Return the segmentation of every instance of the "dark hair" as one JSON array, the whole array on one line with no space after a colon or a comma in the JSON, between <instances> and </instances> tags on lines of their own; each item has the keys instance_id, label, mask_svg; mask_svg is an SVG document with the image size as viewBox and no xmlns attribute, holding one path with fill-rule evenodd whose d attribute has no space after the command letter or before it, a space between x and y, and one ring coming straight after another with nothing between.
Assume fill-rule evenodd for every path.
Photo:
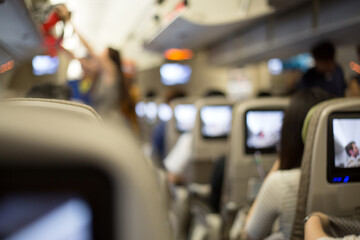
<instances>
[{"instance_id":1,"label":"dark hair","mask_svg":"<svg viewBox=\"0 0 360 240\"><path fill-rule=\"evenodd\" d=\"M72 95L72 91L71 91L70 87L69 87L65 85L57 85L49 83L45 83L45 84L36 85L34 86L27 92L26 97L33 98L57 99L64 100L70 100Z\"/></svg>"},{"instance_id":2,"label":"dark hair","mask_svg":"<svg viewBox=\"0 0 360 240\"><path fill-rule=\"evenodd\" d=\"M335 48L333 43L329 41L323 41L321 42L320 42L313 47L311 51L312 55L313 56L315 60L322 61L331 61L335 59Z\"/></svg>"},{"instance_id":3,"label":"dark hair","mask_svg":"<svg viewBox=\"0 0 360 240\"><path fill-rule=\"evenodd\" d=\"M170 103L171 101L176 99L178 98L182 98L186 96L185 92L178 90L170 90L165 96L165 101L166 103Z\"/></svg>"},{"instance_id":4,"label":"dark hair","mask_svg":"<svg viewBox=\"0 0 360 240\"><path fill-rule=\"evenodd\" d=\"M121 59L119 51L116 50L110 47L108 47L108 54L110 58L119 70L120 68L121 70Z\"/></svg>"},{"instance_id":5,"label":"dark hair","mask_svg":"<svg viewBox=\"0 0 360 240\"><path fill-rule=\"evenodd\" d=\"M257 93L257 97L260 97L258 98L263 97L270 97L271 95L271 93L267 91L260 91Z\"/></svg>"},{"instance_id":6,"label":"dark hair","mask_svg":"<svg viewBox=\"0 0 360 240\"><path fill-rule=\"evenodd\" d=\"M350 151L353 150L353 144L355 144L355 142L353 141L351 142L350 143L346 145L345 149L347 154L349 155L347 156L351 156Z\"/></svg>"},{"instance_id":7,"label":"dark hair","mask_svg":"<svg viewBox=\"0 0 360 240\"><path fill-rule=\"evenodd\" d=\"M304 120L309 110L315 105L321 102L333 98L330 94L323 90L318 88L313 88L301 90L294 94L288 107L285 113L282 129L280 142L281 146L279 155L280 159L280 169L290 169L300 167L304 148L304 144L302 140L301 133Z\"/></svg>"},{"instance_id":8,"label":"dark hair","mask_svg":"<svg viewBox=\"0 0 360 240\"><path fill-rule=\"evenodd\" d=\"M152 98L157 96L158 95L154 92L156 91L151 90L147 92L145 96L147 98Z\"/></svg>"},{"instance_id":9,"label":"dark hair","mask_svg":"<svg viewBox=\"0 0 360 240\"><path fill-rule=\"evenodd\" d=\"M217 96L221 97L225 97L225 93L224 92L220 90L211 89L207 91L206 91L204 95L202 96L207 97L213 97Z\"/></svg>"},{"instance_id":10,"label":"dark hair","mask_svg":"<svg viewBox=\"0 0 360 240\"><path fill-rule=\"evenodd\" d=\"M360 57L360 44L358 44L357 47L356 46L358 56Z\"/></svg>"}]
</instances>

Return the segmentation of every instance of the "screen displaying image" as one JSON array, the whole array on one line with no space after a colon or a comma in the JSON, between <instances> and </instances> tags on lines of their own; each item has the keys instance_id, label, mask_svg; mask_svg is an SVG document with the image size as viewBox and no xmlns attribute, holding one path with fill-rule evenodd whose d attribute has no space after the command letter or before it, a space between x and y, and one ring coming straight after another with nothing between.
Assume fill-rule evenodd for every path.
<instances>
[{"instance_id":1,"label":"screen displaying image","mask_svg":"<svg viewBox=\"0 0 360 240\"><path fill-rule=\"evenodd\" d=\"M262 150L266 149L270 152L276 152L276 146L280 139L282 125L284 114L284 112L280 110L273 111L269 110L261 111L258 110L254 111L248 111L246 114L246 146L247 152L253 152L258 150Z\"/></svg>"},{"instance_id":2,"label":"screen displaying image","mask_svg":"<svg viewBox=\"0 0 360 240\"><path fill-rule=\"evenodd\" d=\"M176 124L176 129L180 132L187 132L192 130L194 126L196 117L196 109L195 105L191 104L180 104L175 106L174 111L175 118Z\"/></svg>"},{"instance_id":3,"label":"screen displaying image","mask_svg":"<svg viewBox=\"0 0 360 240\"><path fill-rule=\"evenodd\" d=\"M232 107L227 105L219 105L217 106L205 106L201 108L200 112L200 116L202 124L201 129L202 136L206 138L222 138L227 136L231 129L232 113Z\"/></svg>"},{"instance_id":4,"label":"screen displaying image","mask_svg":"<svg viewBox=\"0 0 360 240\"><path fill-rule=\"evenodd\" d=\"M157 117L158 113L158 105L154 102L148 102L145 109L146 109L146 118L148 123L152 123L156 122Z\"/></svg>"},{"instance_id":5,"label":"screen displaying image","mask_svg":"<svg viewBox=\"0 0 360 240\"><path fill-rule=\"evenodd\" d=\"M53 57L46 55L38 55L33 58L32 63L33 71L34 75L38 75L55 74L57 70L59 65L59 61L58 57L55 56Z\"/></svg>"},{"instance_id":6,"label":"screen displaying image","mask_svg":"<svg viewBox=\"0 0 360 240\"><path fill-rule=\"evenodd\" d=\"M52 194L8 194L0 198L0 238L7 240L70 240L89 240L93 239L92 232L92 213L88 204L82 198L61 196Z\"/></svg>"},{"instance_id":7,"label":"screen displaying image","mask_svg":"<svg viewBox=\"0 0 360 240\"><path fill-rule=\"evenodd\" d=\"M176 63L166 63L161 66L160 69L161 80L163 84L168 86L171 85L184 84L188 82L191 76L192 70L190 66L182 64Z\"/></svg>"},{"instance_id":8,"label":"screen displaying image","mask_svg":"<svg viewBox=\"0 0 360 240\"><path fill-rule=\"evenodd\" d=\"M359 153L360 135L360 119L332 119L333 128L334 148L334 164L336 168L356 168L360 167L360 157Z\"/></svg>"}]
</instances>

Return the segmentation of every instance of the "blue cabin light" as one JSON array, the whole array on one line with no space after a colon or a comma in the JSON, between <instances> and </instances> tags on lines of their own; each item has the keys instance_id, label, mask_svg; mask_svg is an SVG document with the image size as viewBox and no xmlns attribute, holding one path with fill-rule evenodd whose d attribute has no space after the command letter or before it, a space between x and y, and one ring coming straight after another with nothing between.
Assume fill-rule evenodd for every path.
<instances>
[{"instance_id":1,"label":"blue cabin light","mask_svg":"<svg viewBox=\"0 0 360 240\"><path fill-rule=\"evenodd\" d=\"M349 181L349 176L348 176L344 177L343 183L344 182L345 183Z\"/></svg>"}]
</instances>

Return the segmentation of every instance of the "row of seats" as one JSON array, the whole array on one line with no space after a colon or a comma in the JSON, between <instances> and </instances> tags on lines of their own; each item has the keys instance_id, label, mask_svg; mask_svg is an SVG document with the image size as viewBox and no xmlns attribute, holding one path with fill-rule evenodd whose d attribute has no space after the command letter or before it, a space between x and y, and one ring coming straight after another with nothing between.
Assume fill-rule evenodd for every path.
<instances>
[{"instance_id":1,"label":"row of seats","mask_svg":"<svg viewBox=\"0 0 360 240\"><path fill-rule=\"evenodd\" d=\"M200 109L205 106L228 105L233 104L223 99L203 99L196 103L198 111L193 132L194 137L193 148L193 156L188 177L189 183L206 183L214 159L222 154L226 154L227 158L221 204L222 215L207 214L201 213L194 225L202 231L194 231L194 239L219 239L228 237L231 227L233 231L237 226L230 226L233 224L234 211L248 208L254 199L261 184L263 178L270 169L277 157L275 149L265 145L271 143L271 138L267 139L266 132L258 131L258 146L250 146L250 128L265 127L271 121L274 132L279 130L276 121L289 104L289 99L283 98L261 98L244 101L233 105L232 129L228 138L212 140L204 137L201 133L202 129L202 124L200 116ZM339 99L328 101L312 110L308 117L304 129L309 129L305 139L305 150L303 158L302 173L297 213L294 225L293 238L303 239L303 220L306 215L314 211L322 211L337 216L350 216L357 212L360 195L354 193L360 186L356 183L359 173L358 169L340 169L330 165L335 161L333 156L330 160L329 153L333 152L334 145L329 144L329 131L333 131L329 120L332 114L339 112L351 112L356 115L347 118L360 118L359 109L359 99ZM256 124L256 116L260 116L259 126L248 126L247 119L252 118L252 125ZM233 238L239 237L239 234L233 233ZM177 104L181 104L181 100L177 100ZM354 182L348 183L349 179ZM219 232L213 230L218 228Z\"/></svg>"},{"instance_id":2,"label":"row of seats","mask_svg":"<svg viewBox=\"0 0 360 240\"><path fill-rule=\"evenodd\" d=\"M180 232L184 229L175 227L182 221L174 220L167 206L164 191L158 181L153 165L141 153L138 144L128 131L125 126L111 127L103 125L100 117L89 107L79 104L62 101L31 99L17 99L0 102L0 123L0 184L2 189L0 198L0 238L19 239L39 239L39 226L46 226L46 235L40 235L42 239L53 239L46 237L54 234L49 224L64 226L61 232L84 237L79 239L172 239L180 239L186 237ZM333 215L350 217L356 215L360 196L356 193L359 188L359 173L358 168L347 169L333 164L337 155L334 145L337 140L334 119L339 120L346 128L348 119L355 121L355 126L360 125L360 99L339 99L323 102L310 112L304 125L305 150L302 163L302 172L296 216L292 235L292 239L303 239L303 217L312 211L322 211ZM222 206L225 212L230 208L238 210L249 205L255 195L250 189L256 189L253 178L261 179L276 157L275 151L263 142L256 146L249 140L252 135L250 127L246 128L247 118L256 119L258 113L278 113L285 109L288 103L287 99L266 98L244 101L233 106L232 130L228 138L205 138L201 132L200 110L198 114L194 130L199 129L194 145L200 144L202 150L193 158L194 162L203 162L217 154L228 153L228 160L226 166ZM193 219L192 239L220 239L228 236L221 234L221 229L228 229L226 215L218 216L209 213ZM226 105L223 99L200 101L198 106L217 105ZM62 222L55 216L70 216L62 213L70 210L73 215L71 219L77 221L73 224L65 224L70 218L63 218ZM255 133L255 137L266 139L266 130ZM213 150L209 155L200 155L207 150L207 142ZM215 143L223 142L218 153ZM195 183L197 171L193 171L192 175ZM267 122L262 114L261 123ZM262 149L263 153L256 152L256 148Z\"/></svg>"}]
</instances>

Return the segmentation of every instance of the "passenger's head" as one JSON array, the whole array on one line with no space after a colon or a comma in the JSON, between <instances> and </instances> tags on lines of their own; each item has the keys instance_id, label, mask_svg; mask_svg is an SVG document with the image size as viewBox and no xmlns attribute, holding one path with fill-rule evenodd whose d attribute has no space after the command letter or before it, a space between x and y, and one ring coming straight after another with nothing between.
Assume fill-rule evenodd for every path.
<instances>
[{"instance_id":1,"label":"passenger's head","mask_svg":"<svg viewBox=\"0 0 360 240\"><path fill-rule=\"evenodd\" d=\"M165 101L168 105L172 100L174 100L178 98L182 98L186 96L186 95L183 91L177 90L171 90L167 92L165 96Z\"/></svg>"},{"instance_id":2,"label":"passenger's head","mask_svg":"<svg viewBox=\"0 0 360 240\"><path fill-rule=\"evenodd\" d=\"M70 100L72 95L71 89L67 86L63 85L57 85L49 83L45 83L47 84L36 85L31 88L26 95L26 97L33 98L58 99L61 100Z\"/></svg>"},{"instance_id":3,"label":"passenger's head","mask_svg":"<svg viewBox=\"0 0 360 240\"><path fill-rule=\"evenodd\" d=\"M330 99L332 96L324 90L316 88L310 89L305 89L298 92L294 94L288 107L285 113L282 129L281 136L281 146L279 155L280 159L280 169L290 169L300 167L303 153L304 145L301 135L302 128L304 120L310 108L319 103L326 100Z\"/></svg>"},{"instance_id":4,"label":"passenger's head","mask_svg":"<svg viewBox=\"0 0 360 240\"><path fill-rule=\"evenodd\" d=\"M258 98L263 97L270 97L271 95L271 93L267 91L259 91L257 94L257 96Z\"/></svg>"},{"instance_id":5,"label":"passenger's head","mask_svg":"<svg viewBox=\"0 0 360 240\"><path fill-rule=\"evenodd\" d=\"M220 90L212 89L211 89L206 92L205 93L203 96L206 97L224 97L226 96L225 93Z\"/></svg>"},{"instance_id":6,"label":"passenger's head","mask_svg":"<svg viewBox=\"0 0 360 240\"><path fill-rule=\"evenodd\" d=\"M353 141L351 142L350 143L346 145L345 149L347 154L349 155L347 156L353 157L357 157L359 154L359 148L357 147L355 142Z\"/></svg>"},{"instance_id":7,"label":"passenger's head","mask_svg":"<svg viewBox=\"0 0 360 240\"><path fill-rule=\"evenodd\" d=\"M152 90L149 90L146 94L145 96L147 99L154 98L157 96L156 92Z\"/></svg>"},{"instance_id":8,"label":"passenger's head","mask_svg":"<svg viewBox=\"0 0 360 240\"><path fill-rule=\"evenodd\" d=\"M319 72L323 73L332 72L335 68L336 67L335 60L335 48L333 44L329 41L322 41L314 46L311 51L313 57L315 61L315 67Z\"/></svg>"}]
</instances>

